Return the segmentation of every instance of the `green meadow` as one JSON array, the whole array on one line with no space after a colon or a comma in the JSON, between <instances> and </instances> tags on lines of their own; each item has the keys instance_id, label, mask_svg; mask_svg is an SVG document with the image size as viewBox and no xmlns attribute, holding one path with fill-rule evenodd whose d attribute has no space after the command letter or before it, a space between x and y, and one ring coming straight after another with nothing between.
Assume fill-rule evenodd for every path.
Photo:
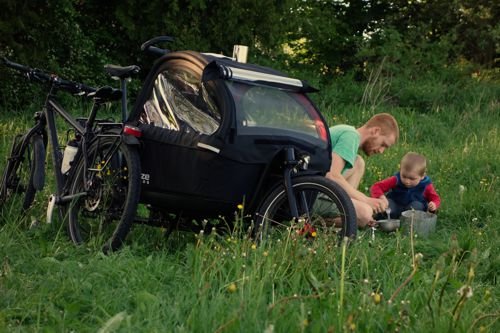
<instances>
[{"instance_id":1,"label":"green meadow","mask_svg":"<svg viewBox=\"0 0 500 333\"><path fill-rule=\"evenodd\" d=\"M396 172L401 158L408 151L420 152L428 158L428 173L442 199L442 206L438 213L437 231L427 238L395 232L388 234L378 230L359 230L357 240L349 244L337 242L336 236L319 234L314 240L302 238L292 230L285 230L267 243L257 246L247 236L247 226L242 222L246 212L235 207L234 230L229 233L217 232L196 234L176 231L167 240L162 229L138 225L133 228L123 249L107 256L91 245L75 247L70 241L61 222L45 224L45 209L51 186L37 195L34 206L24 215L19 214L19 204L4 204L0 218L0 332L500 332L500 315L498 277L500 269L500 101L500 86L497 81L474 73L466 75L428 77L414 82L405 78L375 76L367 82L359 82L346 75L326 85L316 82L322 89L312 97L330 125L345 123L358 126L376 112L389 112L398 119L401 132L400 142L383 154L369 158L361 190L366 192L371 184ZM36 105L24 109L20 100L18 105L0 110L0 170L4 165L12 136L29 128Z\"/></svg>"}]
</instances>

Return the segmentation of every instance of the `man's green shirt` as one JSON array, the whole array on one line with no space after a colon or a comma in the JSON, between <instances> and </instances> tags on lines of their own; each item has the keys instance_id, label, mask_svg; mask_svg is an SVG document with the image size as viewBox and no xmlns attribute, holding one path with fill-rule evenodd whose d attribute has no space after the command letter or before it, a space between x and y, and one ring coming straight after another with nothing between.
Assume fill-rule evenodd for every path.
<instances>
[{"instance_id":1,"label":"man's green shirt","mask_svg":"<svg viewBox=\"0 0 500 333\"><path fill-rule=\"evenodd\" d=\"M348 169L352 168L355 162L357 155L358 150L360 143L360 135L357 131L355 127L347 125L337 125L329 128L331 138L332 146L332 151L340 156L346 163L342 172L343 173Z\"/></svg>"}]
</instances>

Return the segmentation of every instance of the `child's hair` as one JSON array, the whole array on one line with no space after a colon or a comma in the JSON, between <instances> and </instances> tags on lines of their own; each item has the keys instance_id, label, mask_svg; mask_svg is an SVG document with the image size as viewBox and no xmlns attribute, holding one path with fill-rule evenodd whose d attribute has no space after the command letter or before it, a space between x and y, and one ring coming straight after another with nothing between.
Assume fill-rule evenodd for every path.
<instances>
[{"instance_id":1,"label":"child's hair","mask_svg":"<svg viewBox=\"0 0 500 333\"><path fill-rule=\"evenodd\" d=\"M418 173L422 176L426 173L426 159L424 156L414 152L407 152L409 153L405 154L400 163L402 172L403 171L414 171Z\"/></svg>"},{"instance_id":2,"label":"child's hair","mask_svg":"<svg viewBox=\"0 0 500 333\"><path fill-rule=\"evenodd\" d=\"M387 113L379 113L370 118L365 124L367 128L376 127L380 127L382 135L394 134L397 142L399 138L399 129L398 124L395 118L391 115Z\"/></svg>"}]
</instances>

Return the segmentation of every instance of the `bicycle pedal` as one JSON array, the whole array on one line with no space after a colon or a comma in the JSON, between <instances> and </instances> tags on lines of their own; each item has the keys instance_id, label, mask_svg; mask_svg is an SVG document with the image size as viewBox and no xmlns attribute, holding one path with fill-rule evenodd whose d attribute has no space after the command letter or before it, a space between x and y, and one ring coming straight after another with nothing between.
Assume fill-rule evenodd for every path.
<instances>
[{"instance_id":1,"label":"bicycle pedal","mask_svg":"<svg viewBox=\"0 0 500 333\"><path fill-rule=\"evenodd\" d=\"M52 224L52 218L54 209L56 202L56 196L54 195L50 195L47 210L47 216L46 223L50 224L51 222Z\"/></svg>"}]
</instances>

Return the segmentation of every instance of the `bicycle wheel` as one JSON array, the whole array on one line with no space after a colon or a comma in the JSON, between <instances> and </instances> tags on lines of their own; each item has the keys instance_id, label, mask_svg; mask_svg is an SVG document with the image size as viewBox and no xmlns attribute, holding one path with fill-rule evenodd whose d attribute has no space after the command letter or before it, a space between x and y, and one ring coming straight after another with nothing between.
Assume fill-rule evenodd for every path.
<instances>
[{"instance_id":1,"label":"bicycle wheel","mask_svg":"<svg viewBox=\"0 0 500 333\"><path fill-rule=\"evenodd\" d=\"M70 188L70 195L76 196L68 205L69 229L70 237L75 244L89 243L101 247L105 253L116 250L121 246L133 223L139 199L140 187L140 168L138 152L133 148L122 143L120 136L98 137L87 149L87 168L83 155L75 165L75 170Z\"/></svg>"},{"instance_id":2,"label":"bicycle wheel","mask_svg":"<svg viewBox=\"0 0 500 333\"><path fill-rule=\"evenodd\" d=\"M278 227L286 227L295 226L297 233L315 236L320 233L338 232L340 237L346 236L354 238L357 232L356 215L352 201L345 191L336 183L321 176L301 176L292 179L292 187L298 210L299 216L297 220L291 215L287 193L283 184L271 191L264 199L256 213L255 218L256 225L255 230L255 236L258 241L266 240Z\"/></svg>"},{"instance_id":3,"label":"bicycle wheel","mask_svg":"<svg viewBox=\"0 0 500 333\"><path fill-rule=\"evenodd\" d=\"M13 206L19 204L23 213L30 207L34 200L36 191L43 189L44 181L45 146L41 135L35 134L23 146L24 136L14 142L7 165L2 178L2 182L0 188L0 201L4 207L7 202L11 200Z\"/></svg>"}]
</instances>

